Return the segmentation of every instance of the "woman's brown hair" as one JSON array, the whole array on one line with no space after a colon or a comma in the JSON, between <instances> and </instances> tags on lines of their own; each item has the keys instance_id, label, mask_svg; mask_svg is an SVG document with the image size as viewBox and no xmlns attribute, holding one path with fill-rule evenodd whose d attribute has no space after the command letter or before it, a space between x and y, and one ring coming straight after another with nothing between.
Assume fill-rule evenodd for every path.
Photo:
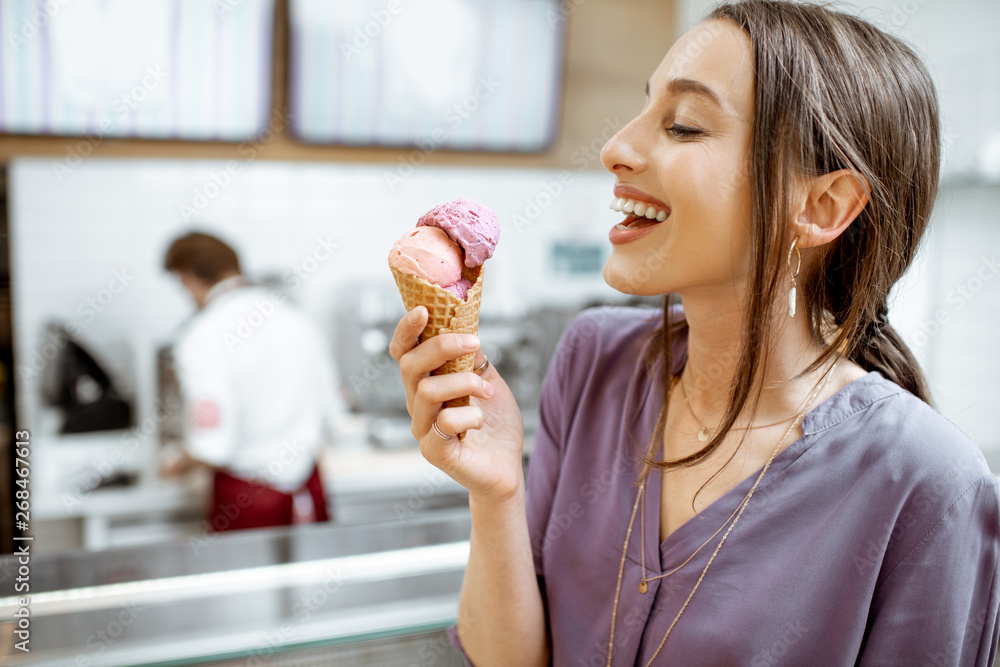
<instances>
[{"instance_id":1,"label":"woman's brown hair","mask_svg":"<svg viewBox=\"0 0 1000 667\"><path fill-rule=\"evenodd\" d=\"M720 429L706 446L688 457L662 462L651 457L662 437L667 412L664 405L647 463L660 468L686 467L700 462L718 448L745 407L757 405L777 316L774 304L784 303L786 256L791 243L791 189L797 179L849 169L866 181L870 200L844 233L820 250L812 271L797 278L813 336L827 348L801 375L821 367L838 351L867 370L878 372L929 404L929 390L919 365L887 319L889 291L912 262L929 219L937 191L940 159L938 105L933 83L925 67L910 48L861 19L817 5L767 0L750 0L718 6L707 19L732 22L749 36L753 51L754 107L748 165L751 205L752 288L743 310L741 344L727 408ZM653 350L669 369L671 343L686 327L668 301Z\"/></svg>"}]
</instances>

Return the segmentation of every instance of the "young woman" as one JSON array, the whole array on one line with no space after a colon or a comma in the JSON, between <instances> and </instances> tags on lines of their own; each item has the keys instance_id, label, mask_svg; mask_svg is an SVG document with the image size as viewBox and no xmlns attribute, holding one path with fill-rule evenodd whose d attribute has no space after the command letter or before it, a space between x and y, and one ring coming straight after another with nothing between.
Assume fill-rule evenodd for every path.
<instances>
[{"instance_id":1,"label":"young woman","mask_svg":"<svg viewBox=\"0 0 1000 667\"><path fill-rule=\"evenodd\" d=\"M401 320L391 346L406 387L413 428L424 456L470 490L471 548L454 638L475 665L992 665L998 639L1000 491L976 446L932 408L921 370L886 319L888 292L910 264L931 214L940 169L937 102L928 72L909 48L860 19L813 5L751 0L721 7L676 43L650 78L644 109L603 149L603 163L616 177L613 207L627 215L609 234L613 250L605 268L605 280L624 293L678 295L684 306L666 305L662 317L631 309L600 309L580 315L563 338L544 385L540 423L524 489L521 467L523 437L519 411L509 391L472 336L441 336L416 345L427 311L418 307ZM431 369L475 349L480 373L430 377ZM470 407L441 409L445 399L472 394Z\"/></svg>"}]
</instances>

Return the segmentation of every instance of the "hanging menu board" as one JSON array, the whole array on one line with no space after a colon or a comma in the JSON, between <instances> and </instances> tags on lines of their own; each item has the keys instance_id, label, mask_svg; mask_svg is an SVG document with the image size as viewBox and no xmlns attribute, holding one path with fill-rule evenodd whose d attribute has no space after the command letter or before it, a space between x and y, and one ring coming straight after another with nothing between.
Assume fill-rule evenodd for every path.
<instances>
[{"instance_id":1,"label":"hanging menu board","mask_svg":"<svg viewBox=\"0 0 1000 667\"><path fill-rule=\"evenodd\" d=\"M558 0L358 0L332 3L325 0L290 0L290 126L298 139L312 143L361 145L416 146L428 152L438 148L529 152L544 149L554 138L560 95L565 11Z\"/></svg>"},{"instance_id":2,"label":"hanging menu board","mask_svg":"<svg viewBox=\"0 0 1000 667\"><path fill-rule=\"evenodd\" d=\"M0 52L0 133L44 134L243 141L263 131L269 121L274 0L85 0L42 2L7 0L0 2L0 32L4 37Z\"/></svg>"}]
</instances>

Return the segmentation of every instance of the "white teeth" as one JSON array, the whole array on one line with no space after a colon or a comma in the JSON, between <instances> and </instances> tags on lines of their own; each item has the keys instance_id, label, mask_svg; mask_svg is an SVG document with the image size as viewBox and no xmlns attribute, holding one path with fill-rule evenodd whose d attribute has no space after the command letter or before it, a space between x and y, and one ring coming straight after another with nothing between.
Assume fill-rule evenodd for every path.
<instances>
[{"instance_id":1,"label":"white teeth","mask_svg":"<svg viewBox=\"0 0 1000 667\"><path fill-rule=\"evenodd\" d=\"M644 202L622 198L615 198L609 206L611 210L622 212L627 214L631 214L651 220L655 219L659 222L665 221L669 213L658 209L652 205Z\"/></svg>"}]
</instances>

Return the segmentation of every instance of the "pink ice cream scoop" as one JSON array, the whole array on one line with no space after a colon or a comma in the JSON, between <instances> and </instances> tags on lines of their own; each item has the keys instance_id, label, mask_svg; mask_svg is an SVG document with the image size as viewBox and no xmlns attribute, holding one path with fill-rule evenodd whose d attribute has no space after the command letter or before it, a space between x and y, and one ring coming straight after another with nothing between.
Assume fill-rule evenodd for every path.
<instances>
[{"instance_id":1,"label":"pink ice cream scoop","mask_svg":"<svg viewBox=\"0 0 1000 667\"><path fill-rule=\"evenodd\" d=\"M388 258L389 263L401 272L417 276L431 283L447 289L463 300L471 283L462 277L462 250L443 230L435 227L418 227L409 231L394 243Z\"/></svg>"},{"instance_id":2,"label":"pink ice cream scoop","mask_svg":"<svg viewBox=\"0 0 1000 667\"><path fill-rule=\"evenodd\" d=\"M435 207L417 221L418 229L424 226L443 229L450 238L461 246L464 251L464 263L466 267L475 268L491 257L497 244L499 235L499 224L496 215L480 203L470 199L461 198Z\"/></svg>"}]
</instances>

